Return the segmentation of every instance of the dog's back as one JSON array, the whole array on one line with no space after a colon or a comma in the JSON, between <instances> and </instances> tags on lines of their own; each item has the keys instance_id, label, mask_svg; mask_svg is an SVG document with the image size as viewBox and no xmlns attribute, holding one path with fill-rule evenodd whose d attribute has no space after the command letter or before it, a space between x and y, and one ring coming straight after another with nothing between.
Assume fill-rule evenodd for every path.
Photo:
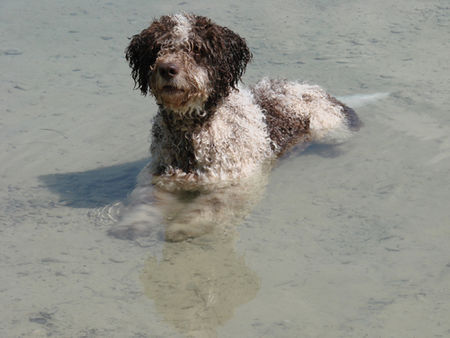
<instances>
[{"instance_id":1,"label":"dog's back","mask_svg":"<svg viewBox=\"0 0 450 338\"><path fill-rule=\"evenodd\" d=\"M301 142L339 143L346 139L352 132L360 127L361 123L355 111L328 94L318 86L280 80L263 79L252 88L255 101L261 108L265 118L273 149L278 154L282 154L292 146Z\"/></svg>"}]
</instances>

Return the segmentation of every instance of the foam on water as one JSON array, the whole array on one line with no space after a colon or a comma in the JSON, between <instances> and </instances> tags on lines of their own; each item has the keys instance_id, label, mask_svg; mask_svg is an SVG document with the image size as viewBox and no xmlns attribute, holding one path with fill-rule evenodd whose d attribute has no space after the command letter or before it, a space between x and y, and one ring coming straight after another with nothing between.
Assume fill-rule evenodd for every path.
<instances>
[{"instance_id":1,"label":"foam on water","mask_svg":"<svg viewBox=\"0 0 450 338\"><path fill-rule=\"evenodd\" d=\"M387 98L390 94L391 93L383 92L377 92L379 93L367 94L357 94L337 97L337 99L341 101L347 105L353 108L357 108L363 106L374 103L380 100Z\"/></svg>"}]
</instances>

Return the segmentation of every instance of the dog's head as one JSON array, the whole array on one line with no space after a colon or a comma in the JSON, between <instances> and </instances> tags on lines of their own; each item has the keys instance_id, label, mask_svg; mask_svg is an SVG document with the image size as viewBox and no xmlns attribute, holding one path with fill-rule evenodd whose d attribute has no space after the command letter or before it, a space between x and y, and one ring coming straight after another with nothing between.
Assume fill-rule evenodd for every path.
<instances>
[{"instance_id":1,"label":"dog's head","mask_svg":"<svg viewBox=\"0 0 450 338\"><path fill-rule=\"evenodd\" d=\"M244 39L227 28L215 24L209 18L193 15L179 14L171 16L164 16L152 23L149 27L133 37L126 51L126 58L130 65L135 85L145 96L149 90L155 97L158 103L171 110L184 113L192 108L208 109L215 106L220 99L227 96L232 88L235 88L245 70L247 64L252 57Z\"/></svg>"}]
</instances>

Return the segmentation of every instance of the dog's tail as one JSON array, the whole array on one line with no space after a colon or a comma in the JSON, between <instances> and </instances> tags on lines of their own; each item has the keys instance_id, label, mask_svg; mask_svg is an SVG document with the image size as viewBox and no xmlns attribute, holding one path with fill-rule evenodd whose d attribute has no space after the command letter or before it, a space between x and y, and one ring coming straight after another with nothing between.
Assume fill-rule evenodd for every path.
<instances>
[{"instance_id":1,"label":"dog's tail","mask_svg":"<svg viewBox=\"0 0 450 338\"><path fill-rule=\"evenodd\" d=\"M318 143L338 144L345 140L354 132L358 131L363 125L363 123L355 111L360 107L373 103L389 96L389 93L383 92L377 92L379 93L367 94L357 94L333 98L329 96L328 98L331 102L342 106L342 112L345 117L343 125L339 119L334 127L325 129L327 133L324 133L319 123L314 141ZM312 116L311 125L318 125L313 121L318 116ZM326 121L332 121L331 115ZM323 121L323 117L318 120Z\"/></svg>"},{"instance_id":2,"label":"dog's tail","mask_svg":"<svg viewBox=\"0 0 450 338\"><path fill-rule=\"evenodd\" d=\"M384 92L377 92L379 93L367 94L357 94L345 96L337 97L338 100L344 103L350 107L355 108L361 107L370 104L387 97L391 94L390 93Z\"/></svg>"}]
</instances>

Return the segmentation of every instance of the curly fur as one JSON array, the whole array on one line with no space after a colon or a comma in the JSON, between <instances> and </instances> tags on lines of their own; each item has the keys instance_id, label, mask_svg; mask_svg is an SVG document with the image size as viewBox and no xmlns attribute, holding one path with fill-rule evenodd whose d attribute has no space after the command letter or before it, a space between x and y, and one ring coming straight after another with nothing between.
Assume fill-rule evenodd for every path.
<instances>
[{"instance_id":1,"label":"curly fur","mask_svg":"<svg viewBox=\"0 0 450 338\"><path fill-rule=\"evenodd\" d=\"M174 16L165 16L153 22L149 27L133 37L126 51L126 58L132 69L132 75L136 86L146 96L149 87L153 88L150 83L151 79L156 80L153 74L158 60L175 61L178 57L178 62L187 68L187 73L193 77L198 70L208 70L209 90L204 108L208 110L213 108L221 99L229 94L231 89L235 88L252 56L244 40L236 34L227 28L216 25L208 18L199 16L178 14Z\"/></svg>"},{"instance_id":2,"label":"curly fur","mask_svg":"<svg viewBox=\"0 0 450 338\"><path fill-rule=\"evenodd\" d=\"M318 86L282 80L263 79L249 89L237 85L252 56L244 39L227 28L217 25L207 18L189 14L179 14L158 18L139 34L133 36L125 53L136 86L144 95L151 93L160 107L153 121L150 164L139 175L138 185L123 208L120 225L109 232L115 237L131 239L142 236L149 236L161 222L165 225L165 240L176 241L196 237L211 231L214 225L241 214L240 206L247 205L249 200L257 200L259 196L249 196L248 192L261 190L267 171L275 159L297 144L305 145L311 142L341 142L360 126L359 119L353 110L329 95Z\"/></svg>"},{"instance_id":3,"label":"curly fur","mask_svg":"<svg viewBox=\"0 0 450 338\"><path fill-rule=\"evenodd\" d=\"M311 142L339 142L347 137L352 130L358 129L359 121L354 111L326 93L320 87L294 82L264 79L250 89L239 88L238 83L252 56L244 39L227 28L217 25L207 18L190 14L178 14L162 17L152 22L149 27L133 37L126 51L126 57L131 68L136 87L145 95L149 92L154 96L160 108L153 122L151 151L152 157L151 171L155 184L170 189L197 189L202 183L215 183L250 175L258 166L279 156L295 144Z\"/></svg>"}]
</instances>

